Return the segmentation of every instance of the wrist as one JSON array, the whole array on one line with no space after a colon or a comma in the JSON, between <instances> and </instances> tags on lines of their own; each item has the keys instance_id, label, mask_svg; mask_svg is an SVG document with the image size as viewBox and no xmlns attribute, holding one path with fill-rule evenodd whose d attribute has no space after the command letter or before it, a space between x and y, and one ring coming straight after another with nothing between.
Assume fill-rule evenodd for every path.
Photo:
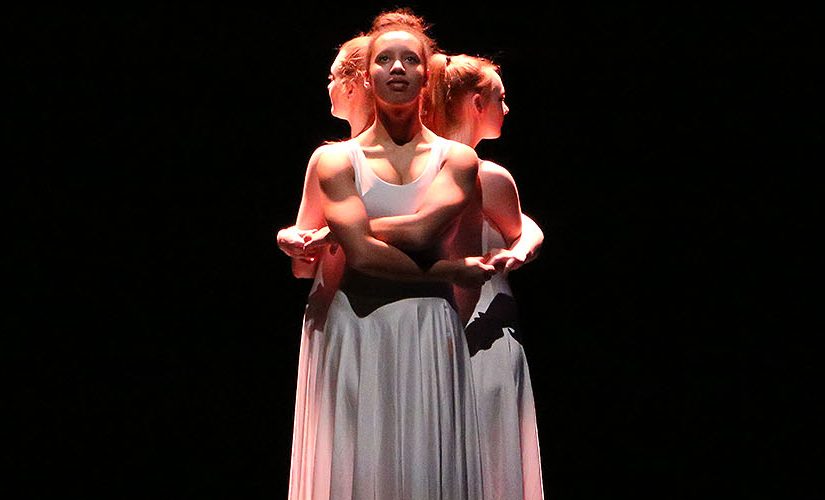
<instances>
[{"instance_id":1,"label":"wrist","mask_svg":"<svg viewBox=\"0 0 825 500\"><path fill-rule=\"evenodd\" d=\"M458 263L460 261L452 260L440 260L433 264L428 273L432 279L440 282L453 283L458 273L460 267Z\"/></svg>"}]
</instances>

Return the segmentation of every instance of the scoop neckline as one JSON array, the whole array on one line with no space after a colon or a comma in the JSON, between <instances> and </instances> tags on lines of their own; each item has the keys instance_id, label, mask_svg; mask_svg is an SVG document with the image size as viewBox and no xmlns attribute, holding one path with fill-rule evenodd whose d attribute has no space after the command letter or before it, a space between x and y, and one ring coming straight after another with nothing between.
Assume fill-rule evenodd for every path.
<instances>
[{"instance_id":1,"label":"scoop neckline","mask_svg":"<svg viewBox=\"0 0 825 500\"><path fill-rule=\"evenodd\" d=\"M362 165L365 169L369 170L372 176L385 185L394 187L403 188L403 187L413 185L420 181L427 173L431 167L434 159L435 148L437 144L440 146L441 142L438 138L432 142L431 156L428 159L428 163L416 179L404 184L398 184L389 182L383 179L371 168L366 163L367 159L362 147L358 142L353 139L353 143L357 149L362 161Z\"/></svg>"}]
</instances>

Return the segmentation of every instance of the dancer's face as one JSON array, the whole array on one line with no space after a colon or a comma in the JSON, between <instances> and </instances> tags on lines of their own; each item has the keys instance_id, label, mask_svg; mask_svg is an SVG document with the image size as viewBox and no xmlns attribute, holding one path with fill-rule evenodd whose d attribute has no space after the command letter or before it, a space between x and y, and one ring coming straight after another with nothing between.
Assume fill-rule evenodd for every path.
<instances>
[{"instance_id":1,"label":"dancer's face","mask_svg":"<svg viewBox=\"0 0 825 500\"><path fill-rule=\"evenodd\" d=\"M482 138L489 139L493 139L498 138L501 134L501 129L503 124L504 116L509 113L509 108L505 102L505 91L502 80L498 73L489 68L488 71L492 81L492 86L489 95L481 112L480 121L481 132Z\"/></svg>"},{"instance_id":2,"label":"dancer's face","mask_svg":"<svg viewBox=\"0 0 825 500\"><path fill-rule=\"evenodd\" d=\"M405 31L393 31L381 35L374 42L372 59L369 66L369 76L375 98L389 105L397 105L410 103L417 98L426 82L426 74L421 43L415 36Z\"/></svg>"},{"instance_id":3,"label":"dancer's face","mask_svg":"<svg viewBox=\"0 0 825 500\"><path fill-rule=\"evenodd\" d=\"M346 55L345 51L340 51L331 66L330 71L328 89L331 105L331 114L336 117L347 120L349 114L350 108L348 100L348 95L349 91L348 86L342 79L341 67Z\"/></svg>"}]
</instances>

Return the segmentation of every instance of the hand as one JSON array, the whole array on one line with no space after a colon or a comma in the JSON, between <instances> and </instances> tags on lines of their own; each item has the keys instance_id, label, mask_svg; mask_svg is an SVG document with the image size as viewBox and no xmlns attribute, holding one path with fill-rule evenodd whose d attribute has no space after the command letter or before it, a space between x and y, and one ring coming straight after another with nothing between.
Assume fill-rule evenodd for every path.
<instances>
[{"instance_id":1,"label":"hand","mask_svg":"<svg viewBox=\"0 0 825 500\"><path fill-rule=\"evenodd\" d=\"M325 246L329 246L330 253L334 255L339 247L333 235L330 231L328 226L323 227L305 236L304 241L303 250L309 255L317 255Z\"/></svg>"},{"instance_id":2,"label":"hand","mask_svg":"<svg viewBox=\"0 0 825 500\"><path fill-rule=\"evenodd\" d=\"M459 266L454 278L455 285L465 288L479 288L495 274L495 267L485 263L483 257L468 257L463 259L463 265Z\"/></svg>"},{"instance_id":3,"label":"hand","mask_svg":"<svg viewBox=\"0 0 825 500\"><path fill-rule=\"evenodd\" d=\"M289 256L295 258L300 258L311 261L311 257L305 252L304 247L307 238L311 236L316 230L303 230L299 229L295 226L290 227L279 230L276 237L276 241L279 249Z\"/></svg>"},{"instance_id":4,"label":"hand","mask_svg":"<svg viewBox=\"0 0 825 500\"><path fill-rule=\"evenodd\" d=\"M524 253L515 252L509 249L494 248L484 256L485 263L496 268L496 271L505 275L511 271L520 268L527 261L527 257Z\"/></svg>"}]
</instances>

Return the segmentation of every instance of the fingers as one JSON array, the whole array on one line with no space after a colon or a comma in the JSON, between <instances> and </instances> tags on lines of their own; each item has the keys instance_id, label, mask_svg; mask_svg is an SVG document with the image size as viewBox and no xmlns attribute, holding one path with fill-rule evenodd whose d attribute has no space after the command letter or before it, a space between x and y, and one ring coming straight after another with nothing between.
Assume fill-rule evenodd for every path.
<instances>
[{"instance_id":1,"label":"fingers","mask_svg":"<svg viewBox=\"0 0 825 500\"><path fill-rule=\"evenodd\" d=\"M298 229L294 226L293 226L279 230L276 235L276 243L280 250L290 257L301 257L304 253L303 248L304 240L303 242L304 235L307 231Z\"/></svg>"},{"instance_id":2,"label":"fingers","mask_svg":"<svg viewBox=\"0 0 825 500\"><path fill-rule=\"evenodd\" d=\"M315 250L330 244L328 242L322 239L318 240L314 239L310 239L312 240L305 242L302 246L303 250L308 251Z\"/></svg>"},{"instance_id":3,"label":"fingers","mask_svg":"<svg viewBox=\"0 0 825 500\"><path fill-rule=\"evenodd\" d=\"M304 255L303 244L289 241L278 240L278 248L287 255L291 257L299 257Z\"/></svg>"},{"instance_id":4,"label":"fingers","mask_svg":"<svg viewBox=\"0 0 825 500\"><path fill-rule=\"evenodd\" d=\"M512 252L506 249L494 249L488 254L492 256L485 262L491 265L495 266L499 271L505 271L508 265L512 265L511 262L514 258L514 256Z\"/></svg>"},{"instance_id":5,"label":"fingers","mask_svg":"<svg viewBox=\"0 0 825 500\"><path fill-rule=\"evenodd\" d=\"M322 247L331 244L335 241L328 227L324 227L307 236L304 241L304 248L305 250Z\"/></svg>"},{"instance_id":6,"label":"fingers","mask_svg":"<svg viewBox=\"0 0 825 500\"><path fill-rule=\"evenodd\" d=\"M490 265L495 266L501 261L507 259L506 255L500 254L499 254L488 257L485 256L485 262Z\"/></svg>"},{"instance_id":7,"label":"fingers","mask_svg":"<svg viewBox=\"0 0 825 500\"><path fill-rule=\"evenodd\" d=\"M504 268L504 273L508 273L515 270L519 268L523 265L524 262L518 259L513 258L509 260L508 260Z\"/></svg>"}]
</instances>

